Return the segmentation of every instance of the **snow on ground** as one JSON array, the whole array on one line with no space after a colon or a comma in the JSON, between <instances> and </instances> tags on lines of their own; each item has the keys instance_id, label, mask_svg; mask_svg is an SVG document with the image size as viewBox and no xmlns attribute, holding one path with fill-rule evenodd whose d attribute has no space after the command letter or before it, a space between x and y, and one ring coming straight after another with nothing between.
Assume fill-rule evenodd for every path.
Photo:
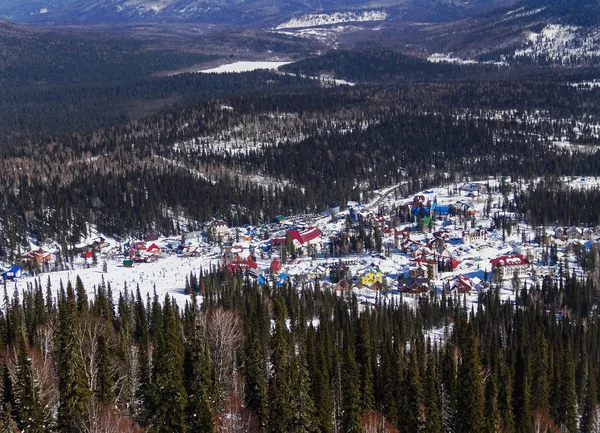
<instances>
[{"instance_id":1,"label":"snow on ground","mask_svg":"<svg viewBox=\"0 0 600 433\"><path fill-rule=\"evenodd\" d=\"M288 61L240 61L223 65L212 69L200 70L197 72L206 73L237 73L246 72L265 69L270 70L275 70L281 66L292 63Z\"/></svg>"},{"instance_id":2,"label":"snow on ground","mask_svg":"<svg viewBox=\"0 0 600 433\"><path fill-rule=\"evenodd\" d=\"M437 219L431 231L418 232L414 222L401 223L394 228L409 230L411 241L423 244L434 239L434 233L444 227L448 235L443 251L438 253L455 259L460 263L453 271L439 273L430 283L439 291L448 280L460 275L470 278L475 286L468 295L452 295L462 302L464 297L468 308L476 307L480 293L487 290L487 282L492 276L491 260L508 254L521 254L530 258L534 266L520 280L531 287L545 275L555 275L559 265L543 265L541 259L544 247L535 243L535 234L532 228L521 222L505 233L492 227L492 220L484 215L484 208L490 206L490 214L499 213L513 217L502 209L504 198L497 188L504 181L495 177L488 180L450 184L425 190L407 197L399 195L401 184L375 191L372 200L363 207L366 218L376 217L378 209L399 207L411 202L414 195L423 195L426 201L437 201L438 206L466 203L477 212L472 222L459 216ZM316 239L319 250L316 257L310 257L308 251L283 265L282 271L294 284L301 285L302 281L314 281L310 274L320 272L320 281L327 287L332 287L328 268L342 261L347 264L355 283L367 272L378 269L388 290L372 290L365 287L352 289L364 308L377 302L404 302L412 306L418 305L416 296L398 293L399 277L410 278L410 270L414 268L415 257L396 248L393 231L383 236L383 244L393 246L382 253L349 254L341 257L329 257L328 238L344 231L349 210L343 206L334 218L327 214L289 216L284 224L266 224L261 227L230 228L223 241L223 248L228 244L241 247L240 257L245 258L254 253L259 273L269 279L278 278L267 274L273 258L281 259L278 247L265 252L268 241L261 241L258 236L261 229L269 231L269 238L283 236L290 227L306 228L317 227L323 235ZM156 242L163 252L150 263L137 263L131 268L123 267L123 247L118 241L107 238L111 245L99 252L96 266L80 256L71 265L71 270L38 274L43 286L49 278L54 289L80 276L89 294L103 281L110 283L116 294L125 287L135 291L138 285L142 295L157 293L160 298L169 293L182 306L190 298L184 294L186 275L219 266L225 249L201 239L191 242L197 246L200 257L187 257L173 253L166 247L180 244L180 239L160 239ZM487 239L469 244L462 240L463 230L473 225L486 229ZM591 188L600 185L600 178L564 177L563 181L566 185ZM502 283L500 294L503 301L512 302L516 299L510 278ZM34 281L34 277L24 277L15 282L17 289L21 290ZM570 241L557 240L559 258L563 256ZM582 275L572 254L569 258L569 268ZM90 244L99 234L90 229L91 237L82 242L80 247ZM515 191L520 184L508 178L504 180ZM432 339L440 340L440 330L431 330ZM546 227L546 233L553 234L553 227ZM600 234L595 234L593 240L600 240ZM106 261L107 273L101 272ZM474 193L489 188L490 192Z\"/></svg>"},{"instance_id":3,"label":"snow on ground","mask_svg":"<svg viewBox=\"0 0 600 433\"><path fill-rule=\"evenodd\" d=\"M376 27L372 28L367 26L360 26L352 24L341 24L322 27L313 27L293 29L286 29L272 30L275 33L308 39L316 40L334 49L338 49L340 35L366 30L375 31L381 30L381 27Z\"/></svg>"},{"instance_id":4,"label":"snow on ground","mask_svg":"<svg viewBox=\"0 0 600 433\"><path fill-rule=\"evenodd\" d=\"M146 263L136 264L131 268L127 268L122 265L122 258L118 260L107 259L108 273L102 273L102 261L96 266L88 268L80 262L74 270L54 272L38 275L44 287L49 277L54 293L60 286L61 280L65 287L69 280L74 286L77 276L80 277L89 296L93 296L95 286L99 286L103 278L106 283L110 283L115 294L121 292L126 285L129 290L135 290L138 285L141 293L145 300L146 294L153 296L154 288L162 301L166 293L174 297L180 306L184 306L189 297L184 294L186 276L192 271L197 273L201 269L208 270L211 265L218 265L218 259L210 257L190 258L182 258L172 255L159 260L154 263ZM34 277L18 279L14 284L20 291L27 287L27 283L33 283Z\"/></svg>"},{"instance_id":5,"label":"snow on ground","mask_svg":"<svg viewBox=\"0 0 600 433\"><path fill-rule=\"evenodd\" d=\"M463 65L486 64L500 66L508 66L508 63L504 62L491 62L493 61L480 62L470 59L466 59L455 57L450 53L434 53L427 57L427 61L434 63L450 63Z\"/></svg>"},{"instance_id":6,"label":"snow on ground","mask_svg":"<svg viewBox=\"0 0 600 433\"><path fill-rule=\"evenodd\" d=\"M527 42L522 48L515 50L514 57L527 57L537 60L548 60L562 64L570 64L586 58L594 58L600 56L600 29L596 28L585 29L575 26L555 24L548 24L540 33L530 32L527 36Z\"/></svg>"},{"instance_id":7,"label":"snow on ground","mask_svg":"<svg viewBox=\"0 0 600 433\"><path fill-rule=\"evenodd\" d=\"M502 22L535 15L540 13L546 9L547 8L543 7L528 11L524 11L524 7L522 7L516 10L510 11L505 14L506 16L502 21Z\"/></svg>"},{"instance_id":8,"label":"snow on ground","mask_svg":"<svg viewBox=\"0 0 600 433\"><path fill-rule=\"evenodd\" d=\"M352 22L382 21L387 19L387 13L383 11L365 11L361 13L349 12L336 12L328 14L309 14L297 18L293 18L288 21L281 24L276 27L277 30L283 29L312 27Z\"/></svg>"}]
</instances>

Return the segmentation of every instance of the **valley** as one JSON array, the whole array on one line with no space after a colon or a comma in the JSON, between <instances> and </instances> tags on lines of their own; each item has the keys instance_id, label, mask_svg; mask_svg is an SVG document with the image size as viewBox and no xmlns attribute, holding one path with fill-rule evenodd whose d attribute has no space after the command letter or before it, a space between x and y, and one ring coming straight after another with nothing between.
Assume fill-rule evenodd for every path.
<instances>
[{"instance_id":1,"label":"valley","mask_svg":"<svg viewBox=\"0 0 600 433\"><path fill-rule=\"evenodd\" d=\"M10 0L0 3L0 251L0 280L4 295L0 310L0 433L399 433L595 433L600 425L600 257L600 7L593 0L384 0L285 0Z\"/></svg>"}]
</instances>

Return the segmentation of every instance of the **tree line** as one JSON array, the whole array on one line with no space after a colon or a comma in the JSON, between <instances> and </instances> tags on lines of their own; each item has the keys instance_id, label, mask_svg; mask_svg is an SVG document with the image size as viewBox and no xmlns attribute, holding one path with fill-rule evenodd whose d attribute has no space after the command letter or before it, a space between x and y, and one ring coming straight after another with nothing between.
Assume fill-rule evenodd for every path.
<instances>
[{"instance_id":1,"label":"tree line","mask_svg":"<svg viewBox=\"0 0 600 433\"><path fill-rule=\"evenodd\" d=\"M351 295L322 290L318 281L295 287L268 283L265 287L226 271L196 272L195 292L182 307L167 295L141 296L139 288L114 288L106 282L86 288L79 278L54 287L39 280L9 297L5 285L4 308L0 316L2 367L0 424L6 432L215 432L378 432L382 431L471 432L597 431L598 426L599 330L597 313L598 291L593 282L578 280L565 271L560 281L544 278L542 285L516 287L516 303L503 302L496 288L482 294L470 309L460 295L430 295L417 299L418 308L410 308L400 297L392 301L379 294L371 306Z\"/></svg>"}]
</instances>

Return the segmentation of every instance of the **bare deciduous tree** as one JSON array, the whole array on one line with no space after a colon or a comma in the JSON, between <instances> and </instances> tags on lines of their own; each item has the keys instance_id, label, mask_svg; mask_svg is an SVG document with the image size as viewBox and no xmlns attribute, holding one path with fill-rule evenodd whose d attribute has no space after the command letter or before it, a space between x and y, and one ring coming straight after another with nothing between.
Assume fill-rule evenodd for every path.
<instances>
[{"instance_id":1,"label":"bare deciduous tree","mask_svg":"<svg viewBox=\"0 0 600 433\"><path fill-rule=\"evenodd\" d=\"M80 423L79 430L83 433L141 433L144 431L138 426L128 417L118 412L114 409L100 404L96 401L92 401L87 406Z\"/></svg>"},{"instance_id":2,"label":"bare deciduous tree","mask_svg":"<svg viewBox=\"0 0 600 433\"><path fill-rule=\"evenodd\" d=\"M216 309L209 312L204 319L205 338L207 342L212 365L215 373L215 378L220 390L218 397L219 403L223 402L226 395L233 389L234 381L235 355L238 348L243 339L242 323L239 315L235 312L222 309Z\"/></svg>"},{"instance_id":3,"label":"bare deciduous tree","mask_svg":"<svg viewBox=\"0 0 600 433\"><path fill-rule=\"evenodd\" d=\"M398 433L399 431L390 423L389 423L381 413L376 411L370 411L362 417L361 425L363 433Z\"/></svg>"}]
</instances>

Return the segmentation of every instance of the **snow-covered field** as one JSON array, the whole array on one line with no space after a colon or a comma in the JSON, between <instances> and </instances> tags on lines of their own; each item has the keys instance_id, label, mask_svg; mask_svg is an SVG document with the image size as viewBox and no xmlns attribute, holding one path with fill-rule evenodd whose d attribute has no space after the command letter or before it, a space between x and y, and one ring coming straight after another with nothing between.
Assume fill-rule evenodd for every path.
<instances>
[{"instance_id":1,"label":"snow-covered field","mask_svg":"<svg viewBox=\"0 0 600 433\"><path fill-rule=\"evenodd\" d=\"M453 56L452 53L434 53L427 57L427 60L432 63L448 63L464 65L487 64L491 65L500 66L508 66L508 63L504 62L491 62L493 61L480 62L475 60L456 57Z\"/></svg>"},{"instance_id":2,"label":"snow-covered field","mask_svg":"<svg viewBox=\"0 0 600 433\"><path fill-rule=\"evenodd\" d=\"M288 61L240 61L223 65L214 68L197 71L203 73L236 73L247 72L266 69L267 70L275 70L281 66L292 63Z\"/></svg>"},{"instance_id":3,"label":"snow-covered field","mask_svg":"<svg viewBox=\"0 0 600 433\"><path fill-rule=\"evenodd\" d=\"M383 11L365 11L360 13L352 12L338 12L327 14L309 14L297 18L293 18L288 21L278 25L275 29L279 30L283 29L300 28L313 27L353 22L383 21L387 19L387 13Z\"/></svg>"}]
</instances>

